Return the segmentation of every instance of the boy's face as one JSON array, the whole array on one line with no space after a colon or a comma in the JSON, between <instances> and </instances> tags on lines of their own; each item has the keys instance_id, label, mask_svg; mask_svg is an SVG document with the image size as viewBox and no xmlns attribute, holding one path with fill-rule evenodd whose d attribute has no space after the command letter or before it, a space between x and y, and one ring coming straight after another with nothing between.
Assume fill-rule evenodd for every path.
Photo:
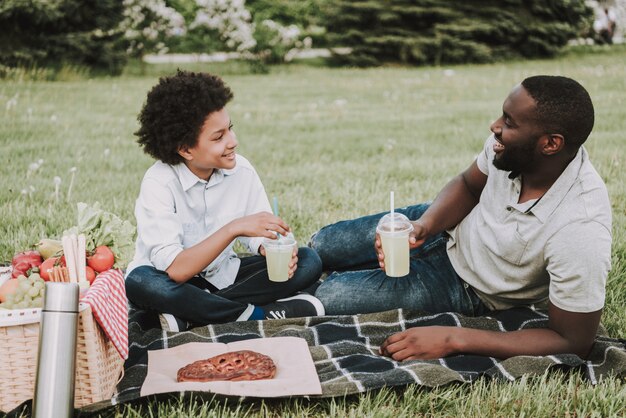
<instances>
[{"instance_id":1,"label":"boy's face","mask_svg":"<svg viewBox=\"0 0 626 418\"><path fill-rule=\"evenodd\" d=\"M231 169L235 167L236 163L236 155L235 150L238 144L235 133L234 133L228 112L224 108L220 110L212 113L206 118L195 146L191 148L180 149L179 153L184 159L187 166L192 172L200 178L207 180L212 174L214 169Z\"/></svg>"}]
</instances>

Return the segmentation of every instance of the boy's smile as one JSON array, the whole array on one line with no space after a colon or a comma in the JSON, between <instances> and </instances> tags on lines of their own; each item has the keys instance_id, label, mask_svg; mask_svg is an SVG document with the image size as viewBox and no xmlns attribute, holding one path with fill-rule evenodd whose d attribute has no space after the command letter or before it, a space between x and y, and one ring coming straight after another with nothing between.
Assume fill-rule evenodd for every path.
<instances>
[{"instance_id":1,"label":"boy's smile","mask_svg":"<svg viewBox=\"0 0 626 418\"><path fill-rule=\"evenodd\" d=\"M194 147L181 149L179 153L185 160L184 162L193 173L201 179L208 180L215 169L233 169L236 165L236 148L238 144L228 112L224 109L209 114L204 123L198 136L197 142Z\"/></svg>"}]
</instances>

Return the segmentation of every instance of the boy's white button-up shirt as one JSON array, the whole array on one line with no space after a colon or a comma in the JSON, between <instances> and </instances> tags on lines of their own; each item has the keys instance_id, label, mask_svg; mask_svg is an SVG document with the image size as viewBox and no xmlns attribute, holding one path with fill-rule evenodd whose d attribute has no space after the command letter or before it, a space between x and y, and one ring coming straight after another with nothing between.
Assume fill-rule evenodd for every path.
<instances>
[{"instance_id":1,"label":"boy's white button-up shirt","mask_svg":"<svg viewBox=\"0 0 626 418\"><path fill-rule=\"evenodd\" d=\"M228 170L221 169L215 170L208 181L199 178L182 163L172 166L159 161L146 171L135 207L135 213L137 224L137 239L134 259L127 268L127 274L135 268L142 265L150 265L160 270L166 270L180 252L200 242L234 219L261 212L271 212L271 207L263 186L258 175L248 160L238 154L235 168ZM203 271L206 280L219 289L225 288L233 283L241 263L233 249L234 241ZM252 253L258 253L258 249L262 241L261 237L239 237L238 240Z\"/></svg>"}]
</instances>

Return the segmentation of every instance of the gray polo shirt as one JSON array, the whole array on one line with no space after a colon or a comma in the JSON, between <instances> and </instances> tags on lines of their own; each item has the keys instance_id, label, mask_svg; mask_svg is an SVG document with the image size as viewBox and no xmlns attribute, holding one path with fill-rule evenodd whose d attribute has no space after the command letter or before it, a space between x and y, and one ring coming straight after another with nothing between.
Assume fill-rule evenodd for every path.
<instances>
[{"instance_id":1,"label":"gray polo shirt","mask_svg":"<svg viewBox=\"0 0 626 418\"><path fill-rule=\"evenodd\" d=\"M492 163L494 156L493 145L495 140L492 135L486 142L483 150L477 157L477 166L488 178L479 203L461 223L448 232L451 236L447 248L452 265L463 280L470 285L491 309L503 309L523 305L546 305L548 298L556 307L573 312L592 312L600 309L604 306L606 278L610 269L611 247L611 209L606 186L590 162L586 150L582 147L561 175L541 199L517 204L521 188L520 177L509 179L509 172L498 170Z\"/></svg>"}]
</instances>

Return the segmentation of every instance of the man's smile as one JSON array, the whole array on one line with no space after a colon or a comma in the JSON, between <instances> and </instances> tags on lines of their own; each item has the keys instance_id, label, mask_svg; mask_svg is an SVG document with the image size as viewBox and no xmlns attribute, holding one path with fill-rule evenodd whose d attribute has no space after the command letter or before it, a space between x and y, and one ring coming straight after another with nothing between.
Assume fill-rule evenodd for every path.
<instances>
[{"instance_id":1,"label":"man's smile","mask_svg":"<svg viewBox=\"0 0 626 418\"><path fill-rule=\"evenodd\" d=\"M498 154L504 151L505 150L505 146L499 141L496 138L496 141L493 146L493 149L496 154Z\"/></svg>"}]
</instances>

